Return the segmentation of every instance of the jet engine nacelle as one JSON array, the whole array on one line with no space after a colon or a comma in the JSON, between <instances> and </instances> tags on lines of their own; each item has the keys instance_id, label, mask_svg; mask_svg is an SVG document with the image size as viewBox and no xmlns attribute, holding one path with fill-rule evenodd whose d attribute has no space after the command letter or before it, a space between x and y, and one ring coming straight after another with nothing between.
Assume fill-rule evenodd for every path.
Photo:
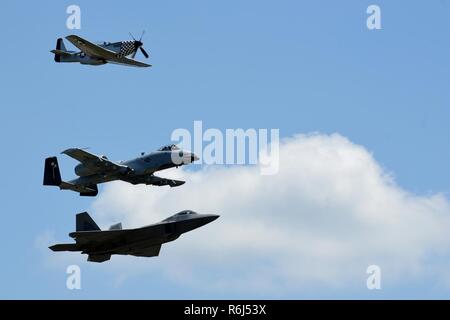
<instances>
[{"instance_id":1,"label":"jet engine nacelle","mask_svg":"<svg viewBox=\"0 0 450 320\"><path fill-rule=\"evenodd\" d=\"M82 164L78 164L75 168L74 170L76 175L80 177L88 176L96 173L92 171L92 170L88 168L84 165Z\"/></svg>"}]
</instances>

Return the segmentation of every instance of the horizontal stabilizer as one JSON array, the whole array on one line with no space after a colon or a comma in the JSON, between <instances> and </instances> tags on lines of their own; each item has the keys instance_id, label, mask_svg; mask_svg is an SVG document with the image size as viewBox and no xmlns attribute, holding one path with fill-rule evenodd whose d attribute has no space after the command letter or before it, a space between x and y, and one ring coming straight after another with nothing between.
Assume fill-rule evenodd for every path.
<instances>
[{"instance_id":1,"label":"horizontal stabilizer","mask_svg":"<svg viewBox=\"0 0 450 320\"><path fill-rule=\"evenodd\" d=\"M88 186L80 185L76 185L68 182L62 181L59 186L60 186L60 189L65 190L71 190L77 192L79 192L81 196L95 196L98 194L98 190L97 185Z\"/></svg>"},{"instance_id":2,"label":"horizontal stabilizer","mask_svg":"<svg viewBox=\"0 0 450 320\"><path fill-rule=\"evenodd\" d=\"M60 56L67 57L69 57L73 55L74 54L65 51L57 50L52 50L49 52L56 54Z\"/></svg>"},{"instance_id":3,"label":"horizontal stabilizer","mask_svg":"<svg viewBox=\"0 0 450 320\"><path fill-rule=\"evenodd\" d=\"M61 181L60 185L59 185L62 190L70 190L80 192L82 191L81 187L78 186L70 183L69 182Z\"/></svg>"},{"instance_id":4,"label":"horizontal stabilizer","mask_svg":"<svg viewBox=\"0 0 450 320\"><path fill-rule=\"evenodd\" d=\"M87 190L80 192L80 196L86 196L95 197L98 193L98 189L97 185L88 185L83 187Z\"/></svg>"},{"instance_id":5,"label":"horizontal stabilizer","mask_svg":"<svg viewBox=\"0 0 450 320\"><path fill-rule=\"evenodd\" d=\"M79 251L77 244L73 243L71 244L58 244L48 247L53 251Z\"/></svg>"}]
</instances>

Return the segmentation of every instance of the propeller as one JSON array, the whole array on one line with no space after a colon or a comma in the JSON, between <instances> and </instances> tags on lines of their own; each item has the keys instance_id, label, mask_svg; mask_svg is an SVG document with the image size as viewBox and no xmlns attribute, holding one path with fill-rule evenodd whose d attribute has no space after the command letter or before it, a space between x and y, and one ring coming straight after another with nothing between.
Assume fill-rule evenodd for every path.
<instances>
[{"instance_id":1,"label":"propeller","mask_svg":"<svg viewBox=\"0 0 450 320\"><path fill-rule=\"evenodd\" d=\"M139 40L136 40L132 34L131 33L131 32L129 33L132 38L134 41L134 45L136 49L137 50L133 53L132 58L134 59L135 56L138 48L139 48L142 53L145 57L145 58L149 58L149 54L147 53L143 47L142 39L145 33L145 31L144 29Z\"/></svg>"}]
</instances>

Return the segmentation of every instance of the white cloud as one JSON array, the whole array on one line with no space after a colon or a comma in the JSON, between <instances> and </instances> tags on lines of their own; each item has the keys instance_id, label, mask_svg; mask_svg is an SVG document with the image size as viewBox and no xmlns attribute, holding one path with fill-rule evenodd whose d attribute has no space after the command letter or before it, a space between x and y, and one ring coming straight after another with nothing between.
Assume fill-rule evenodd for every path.
<instances>
[{"instance_id":1,"label":"white cloud","mask_svg":"<svg viewBox=\"0 0 450 320\"><path fill-rule=\"evenodd\" d=\"M280 149L280 169L278 175L262 176L258 167L206 167L199 171L167 170L164 175L187 180L186 185L174 189L132 185L120 182L108 184L93 205L92 215L103 225L122 221L125 227L136 227L155 222L183 209L191 209L201 213L217 213L222 216L213 223L185 235L174 242L164 245L156 263L152 263L152 274L157 269L174 282L206 292L239 293L257 296L272 297L301 294L314 288L355 290L365 288L367 265L376 264L382 268L383 287L393 286L400 281L420 277L431 277L435 281L448 281L450 273L446 267L450 245L450 204L444 196L439 194L424 196L413 195L396 185L391 175L385 172L366 149L337 134L329 135L298 135L283 140ZM126 264L132 269L134 263Z\"/></svg>"}]
</instances>

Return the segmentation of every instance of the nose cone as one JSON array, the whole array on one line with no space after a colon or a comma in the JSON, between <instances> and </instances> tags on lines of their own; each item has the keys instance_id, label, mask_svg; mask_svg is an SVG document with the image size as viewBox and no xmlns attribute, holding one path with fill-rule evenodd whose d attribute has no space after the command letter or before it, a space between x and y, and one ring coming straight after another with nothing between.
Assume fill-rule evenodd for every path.
<instances>
[{"instance_id":1,"label":"nose cone","mask_svg":"<svg viewBox=\"0 0 450 320\"><path fill-rule=\"evenodd\" d=\"M219 215L207 214L194 214L196 215L191 215L178 222L178 226L180 233L185 233L201 227L215 220L219 217Z\"/></svg>"},{"instance_id":2,"label":"nose cone","mask_svg":"<svg viewBox=\"0 0 450 320\"><path fill-rule=\"evenodd\" d=\"M185 164L192 163L195 161L199 160L199 157L193 153L188 152L184 152L183 161Z\"/></svg>"},{"instance_id":3,"label":"nose cone","mask_svg":"<svg viewBox=\"0 0 450 320\"><path fill-rule=\"evenodd\" d=\"M191 162L193 162L199 160L199 157L197 156L193 153L191 153Z\"/></svg>"},{"instance_id":4,"label":"nose cone","mask_svg":"<svg viewBox=\"0 0 450 320\"><path fill-rule=\"evenodd\" d=\"M207 224L214 221L220 217L220 215L215 215L211 214L209 215L205 215L202 219L204 222L204 224Z\"/></svg>"}]
</instances>

